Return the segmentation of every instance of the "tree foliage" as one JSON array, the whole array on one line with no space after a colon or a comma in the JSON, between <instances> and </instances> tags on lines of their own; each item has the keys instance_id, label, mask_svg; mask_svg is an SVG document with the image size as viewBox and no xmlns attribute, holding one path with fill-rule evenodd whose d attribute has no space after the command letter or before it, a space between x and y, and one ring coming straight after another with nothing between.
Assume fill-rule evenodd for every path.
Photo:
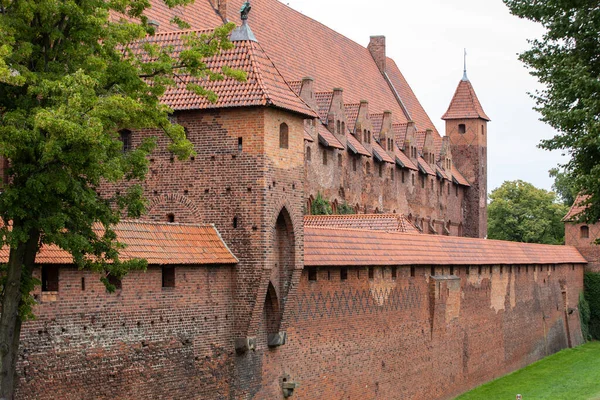
<instances>
[{"instance_id":1,"label":"tree foliage","mask_svg":"<svg viewBox=\"0 0 600 400\"><path fill-rule=\"evenodd\" d=\"M569 173L562 169L554 168L549 171L550 177L554 177L554 182L552 188L559 198L563 204L569 207L572 206L577 196L577 190L574 184L574 179Z\"/></svg>"},{"instance_id":2,"label":"tree foliage","mask_svg":"<svg viewBox=\"0 0 600 400\"><path fill-rule=\"evenodd\" d=\"M568 207L557 202L555 193L533 187L530 183L518 180L504 182L500 187L492 191L490 197L491 201L488 207L488 238L495 239L531 243L562 244L564 240L564 224L560 221L568 211Z\"/></svg>"},{"instance_id":3,"label":"tree foliage","mask_svg":"<svg viewBox=\"0 0 600 400\"><path fill-rule=\"evenodd\" d=\"M356 214L356 210L345 201L338 207L337 212L337 214L343 215Z\"/></svg>"},{"instance_id":4,"label":"tree foliage","mask_svg":"<svg viewBox=\"0 0 600 400\"><path fill-rule=\"evenodd\" d=\"M570 161L565 165L568 176L572 176L576 191L592 196L587 200L589 206L583 216L588 221L597 221L600 216L600 117L600 40L600 8L596 0L556 0L550 1L528 0L504 0L514 15L539 23L547 30L542 38L530 41L531 48L520 55L520 59L530 68L532 74L546 87L532 95L543 120L558 131L557 135L541 143L542 148L567 152L571 157Z\"/></svg>"},{"instance_id":5,"label":"tree foliage","mask_svg":"<svg viewBox=\"0 0 600 400\"><path fill-rule=\"evenodd\" d=\"M124 152L117 132L124 129L160 128L170 140L169 150L182 159L193 154L192 144L186 139L183 127L170 122L168 107L160 103L161 96L182 74L214 80L230 76L244 80L242 73L225 67L220 71L209 71L202 59L234 47L228 38L234 24L228 24L209 34L198 35L191 33L184 36L185 47L178 58L171 56L173 49L139 41L154 32L144 13L150 2L133 0L0 0L0 155L10 161L9 181L3 183L3 192L0 198L0 246L10 246L9 262L4 268L0 330L0 398L12 398L12 380L21 321L32 316L30 293L36 283L31 274L40 245L54 244L71 253L77 266L99 272L108 289L114 289L105 278L109 275L120 278L132 269L143 269L147 264L142 260L120 261L119 256L120 245L112 228L123 214L134 218L143 213L146 204L141 187L136 184L127 185L129 189L101 197L99 189L102 184L126 181L139 182L144 180L148 167L147 155L155 148L155 138L148 138L132 151ZM187 88L214 101L216 95L191 82ZM169 7L186 4L193 0L164 0ZM180 18L175 23L186 25Z\"/></svg>"},{"instance_id":6,"label":"tree foliage","mask_svg":"<svg viewBox=\"0 0 600 400\"><path fill-rule=\"evenodd\" d=\"M328 200L324 198L320 192L318 192L316 197L312 203L311 208L311 215L332 215L332 209L331 204Z\"/></svg>"}]
</instances>

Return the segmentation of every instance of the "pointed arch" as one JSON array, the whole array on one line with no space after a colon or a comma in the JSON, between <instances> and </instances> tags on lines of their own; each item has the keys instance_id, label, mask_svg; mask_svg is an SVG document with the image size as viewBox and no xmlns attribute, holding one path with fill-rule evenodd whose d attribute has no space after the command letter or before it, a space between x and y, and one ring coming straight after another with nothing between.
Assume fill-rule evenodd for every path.
<instances>
[{"instance_id":1,"label":"pointed arch","mask_svg":"<svg viewBox=\"0 0 600 400\"><path fill-rule=\"evenodd\" d=\"M280 332L279 331L281 320L281 316L279 300L277 293L274 286L271 280L268 285L267 291L265 296L263 312L263 316L265 327L265 332L269 334Z\"/></svg>"}]
</instances>

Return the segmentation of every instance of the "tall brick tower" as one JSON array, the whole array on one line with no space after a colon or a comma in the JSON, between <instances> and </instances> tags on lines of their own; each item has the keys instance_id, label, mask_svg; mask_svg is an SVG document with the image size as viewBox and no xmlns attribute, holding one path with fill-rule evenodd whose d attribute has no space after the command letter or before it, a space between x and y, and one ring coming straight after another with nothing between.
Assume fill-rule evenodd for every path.
<instances>
[{"instance_id":1,"label":"tall brick tower","mask_svg":"<svg viewBox=\"0 0 600 400\"><path fill-rule=\"evenodd\" d=\"M450 139L454 164L465 177L471 186L466 189L464 199L465 219L466 223L463 229L463 236L485 238L487 234L487 124L490 120L485 113L467 76L465 67L463 78L459 83L448 109L442 118L446 123L446 134Z\"/></svg>"}]
</instances>

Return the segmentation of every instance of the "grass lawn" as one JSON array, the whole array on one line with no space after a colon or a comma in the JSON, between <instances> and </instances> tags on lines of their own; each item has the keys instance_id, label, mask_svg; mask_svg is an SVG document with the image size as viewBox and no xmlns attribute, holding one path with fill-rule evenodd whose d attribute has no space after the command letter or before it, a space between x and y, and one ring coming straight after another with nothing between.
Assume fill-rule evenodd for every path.
<instances>
[{"instance_id":1,"label":"grass lawn","mask_svg":"<svg viewBox=\"0 0 600 400\"><path fill-rule=\"evenodd\" d=\"M571 400L582 399L600 399L600 342L592 342L576 348L564 350L494 381L490 382L460 396L456 400L486 399L514 400L517 394L521 394L524 400L535 400L546 399L550 400L567 399Z\"/></svg>"}]
</instances>

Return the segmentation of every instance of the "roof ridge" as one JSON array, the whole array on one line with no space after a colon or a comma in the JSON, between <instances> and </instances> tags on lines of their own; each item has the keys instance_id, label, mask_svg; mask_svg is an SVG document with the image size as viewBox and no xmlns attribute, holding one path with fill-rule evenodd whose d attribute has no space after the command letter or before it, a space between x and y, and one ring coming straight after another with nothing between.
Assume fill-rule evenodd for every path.
<instances>
[{"instance_id":1,"label":"roof ridge","mask_svg":"<svg viewBox=\"0 0 600 400\"><path fill-rule=\"evenodd\" d=\"M261 95L264 101L264 105L269 105L269 103L272 103L271 99L266 88L262 74L262 69L260 68L260 64L256 58L254 51L254 43L256 43L259 47L261 43L248 41L246 40L241 43L249 44L250 48L249 55L252 69L256 72L256 79L258 84L262 91ZM261 45L260 50L265 53Z\"/></svg>"}]
</instances>

